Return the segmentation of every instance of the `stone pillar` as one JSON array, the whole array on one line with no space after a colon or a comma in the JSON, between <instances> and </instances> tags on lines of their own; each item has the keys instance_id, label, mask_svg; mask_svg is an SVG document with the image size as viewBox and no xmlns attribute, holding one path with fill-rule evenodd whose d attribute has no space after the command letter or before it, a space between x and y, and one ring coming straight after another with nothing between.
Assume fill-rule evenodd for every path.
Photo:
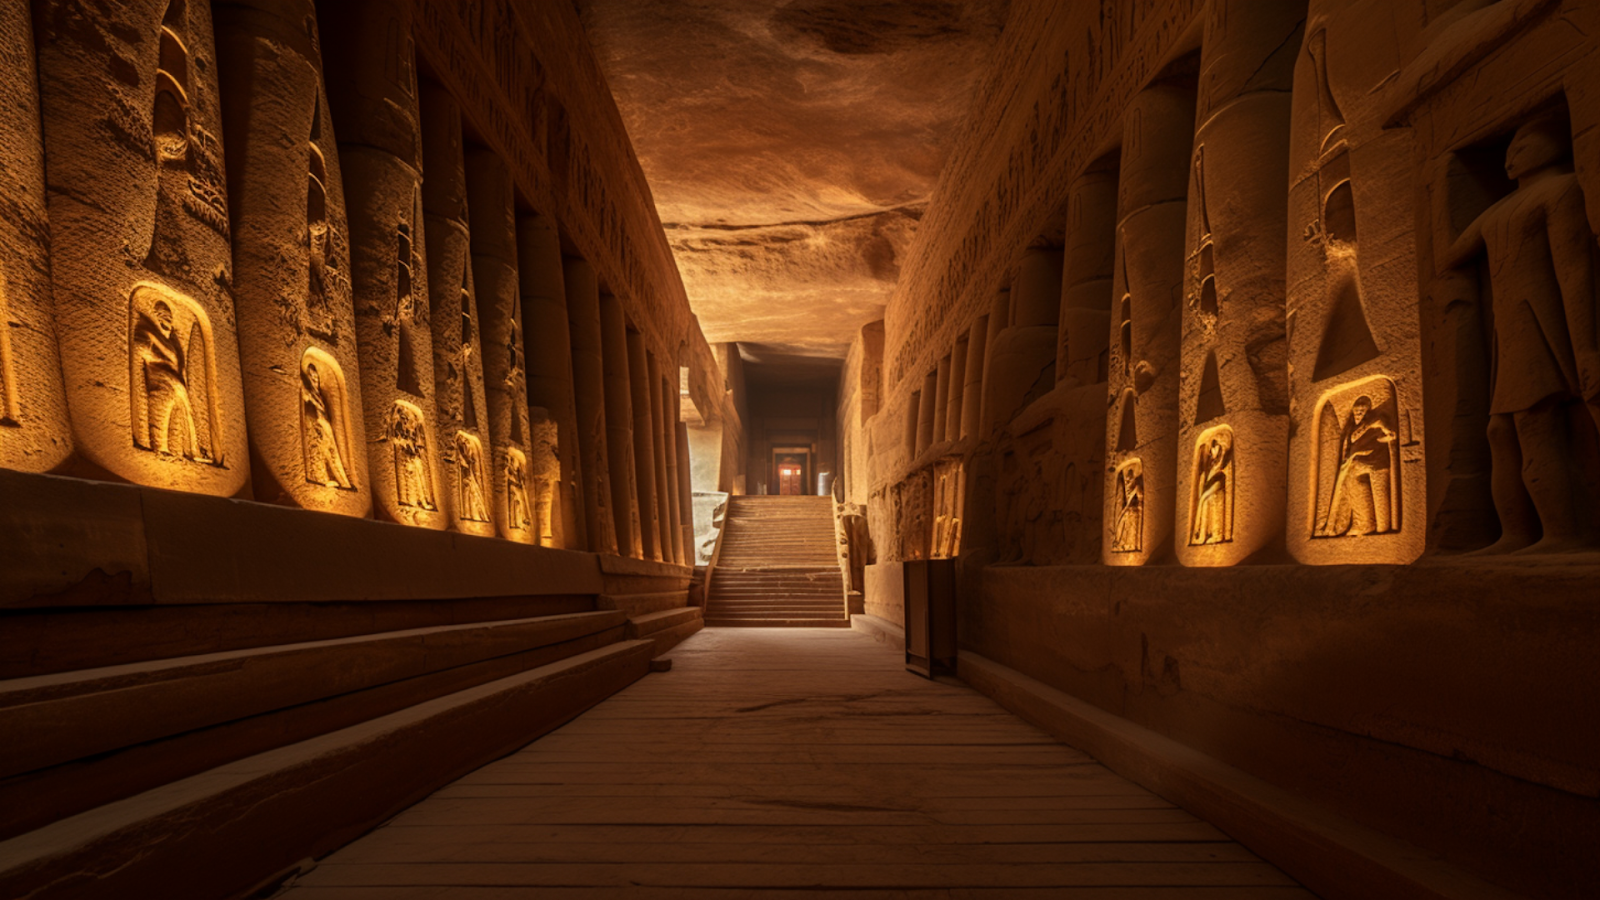
<instances>
[{"instance_id":1,"label":"stone pillar","mask_svg":"<svg viewBox=\"0 0 1600 900\"><path fill-rule=\"evenodd\" d=\"M521 288L529 406L547 410L555 425L560 479L554 499L554 546L570 549L588 549L582 501L583 489L579 476L577 423L573 397L573 363L559 231L554 220L542 214L524 214L517 223L519 280Z\"/></svg>"},{"instance_id":2,"label":"stone pillar","mask_svg":"<svg viewBox=\"0 0 1600 900\"><path fill-rule=\"evenodd\" d=\"M438 453L452 529L468 534L495 536L495 494L491 487L492 455L484 380L481 323L477 310L460 109L451 95L441 87L429 85L421 91L420 104L424 173L422 202L426 226L426 246L436 418L440 444Z\"/></svg>"},{"instance_id":3,"label":"stone pillar","mask_svg":"<svg viewBox=\"0 0 1600 900\"><path fill-rule=\"evenodd\" d=\"M635 461L632 391L626 317L621 301L613 295L601 293L599 302L604 378L605 418L614 515L619 555L644 558L639 484Z\"/></svg>"},{"instance_id":4,"label":"stone pillar","mask_svg":"<svg viewBox=\"0 0 1600 900\"><path fill-rule=\"evenodd\" d=\"M675 544L679 537L674 526L677 504L673 483L676 475L675 444L671 437L672 429L668 419L665 391L666 387L658 359L653 353L647 353L647 362L650 375L653 430L657 471L657 488L662 560L676 563Z\"/></svg>"},{"instance_id":5,"label":"stone pillar","mask_svg":"<svg viewBox=\"0 0 1600 900\"><path fill-rule=\"evenodd\" d=\"M1418 557L1432 538L1451 550L1482 548L1499 530L1489 507L1497 477L1483 430L1491 407L1494 306L1489 262L1477 257L1459 268L1436 265L1477 213L1501 197L1491 186L1504 178L1507 159L1491 153L1471 162L1472 151L1419 165L1396 165L1433 141L1454 141L1465 120L1450 117L1448 127L1432 121L1417 131L1388 121L1395 97L1373 94L1356 78L1338 76L1348 65L1399 67L1398 49L1369 47L1360 10L1314 0L1308 33L1296 63L1289 137L1286 289L1290 420L1286 544L1297 561L1310 564L1407 564ZM1470 119L1497 115L1474 72ZM1504 460L1512 485L1538 470L1538 462L1525 457ZM1422 195L1432 200L1420 244L1415 206ZM1522 251L1526 260L1551 251L1537 238ZM1430 382L1424 398L1424 374L1430 370L1449 374ZM1430 307L1443 314L1424 335ZM1428 427L1438 444L1427 460ZM1429 510L1440 530L1429 535ZM1424 193L1417 179L1432 177Z\"/></svg>"},{"instance_id":6,"label":"stone pillar","mask_svg":"<svg viewBox=\"0 0 1600 900\"><path fill-rule=\"evenodd\" d=\"M905 451L908 458L915 458L917 454L918 438L920 432L921 390L912 392L908 400L903 437Z\"/></svg>"},{"instance_id":7,"label":"stone pillar","mask_svg":"<svg viewBox=\"0 0 1600 900\"><path fill-rule=\"evenodd\" d=\"M171 489L225 496L241 494L249 480L249 456L233 293L231 234L224 177L223 136L209 3L204 1L132 0L96 7L88 26L78 4L64 0L35 2L52 280L59 350L78 457L69 471ZM18 298L13 319L25 314L36 279L8 271L5 290ZM28 344L6 320L16 361Z\"/></svg>"},{"instance_id":8,"label":"stone pillar","mask_svg":"<svg viewBox=\"0 0 1600 900\"><path fill-rule=\"evenodd\" d=\"M0 106L0 194L9 200L8 215L0 218L0 467L39 472L54 470L72 455L73 440L59 355L50 281L50 250L45 198L45 175L33 39L28 3L13 3L0 10L0 61L0 72L10 90L11 100Z\"/></svg>"},{"instance_id":9,"label":"stone pillar","mask_svg":"<svg viewBox=\"0 0 1600 900\"><path fill-rule=\"evenodd\" d=\"M950 394L951 354L946 354L936 365L936 389L934 402L932 443L940 443L945 441L948 428L948 415Z\"/></svg>"},{"instance_id":10,"label":"stone pillar","mask_svg":"<svg viewBox=\"0 0 1600 900\"><path fill-rule=\"evenodd\" d=\"M970 330L967 345L967 357L964 367L964 379L960 429L960 438L976 437L980 430L984 371L989 325L989 315L978 317Z\"/></svg>"},{"instance_id":11,"label":"stone pillar","mask_svg":"<svg viewBox=\"0 0 1600 900\"><path fill-rule=\"evenodd\" d=\"M1286 199L1292 64L1274 62L1286 36L1304 24L1305 4L1266 0L1214 0L1206 13L1198 113L1190 171L1179 400L1178 559L1187 566L1220 566L1254 559L1277 561L1283 554L1288 432L1287 348L1284 327Z\"/></svg>"},{"instance_id":12,"label":"stone pillar","mask_svg":"<svg viewBox=\"0 0 1600 900\"><path fill-rule=\"evenodd\" d=\"M218 5L216 21L234 243L234 286L254 496L258 500L363 517L370 514L372 502L362 417L363 408L350 281L349 237L338 151L324 87L313 5L307 0L290 0L258 7Z\"/></svg>"},{"instance_id":13,"label":"stone pillar","mask_svg":"<svg viewBox=\"0 0 1600 900\"><path fill-rule=\"evenodd\" d=\"M587 547L590 552L617 554L619 549L607 440L604 366L597 277L592 267L583 259L567 258L563 267L569 321L580 482L582 486Z\"/></svg>"},{"instance_id":14,"label":"stone pillar","mask_svg":"<svg viewBox=\"0 0 1600 900\"><path fill-rule=\"evenodd\" d=\"M990 401L989 395L994 382L993 374L996 364L995 350L999 343L1000 334L1010 326L1011 305L1009 288L1003 288L992 297L987 323L986 345L983 370L981 412L979 431L981 437L991 437L1004 421L997 422L995 404Z\"/></svg>"},{"instance_id":15,"label":"stone pillar","mask_svg":"<svg viewBox=\"0 0 1600 900\"><path fill-rule=\"evenodd\" d=\"M561 519L561 496L563 481L560 454L558 422L543 407L526 406L530 427L531 456L529 460L529 482L526 488L533 502L533 530L536 542L543 547L565 548L565 533Z\"/></svg>"},{"instance_id":16,"label":"stone pillar","mask_svg":"<svg viewBox=\"0 0 1600 900\"><path fill-rule=\"evenodd\" d=\"M694 545L695 533L693 514L694 503L691 477L691 461L689 449L689 432L687 423L679 420L674 427L677 457L679 492L679 519L681 526L680 564L690 566L696 565L696 554Z\"/></svg>"},{"instance_id":17,"label":"stone pillar","mask_svg":"<svg viewBox=\"0 0 1600 900\"><path fill-rule=\"evenodd\" d=\"M919 457L932 445L935 422L935 408L937 404L937 369L927 373L924 379L923 389L918 397L920 406L917 417L918 423L915 456Z\"/></svg>"},{"instance_id":18,"label":"stone pillar","mask_svg":"<svg viewBox=\"0 0 1600 900\"><path fill-rule=\"evenodd\" d=\"M533 505L538 492L532 482L531 439L519 278L514 186L510 170L494 152L476 147L466 153L473 277L489 433L493 456L487 473L495 500L495 524L499 536L526 544L539 541Z\"/></svg>"},{"instance_id":19,"label":"stone pillar","mask_svg":"<svg viewBox=\"0 0 1600 900\"><path fill-rule=\"evenodd\" d=\"M985 414L992 430L1003 427L1027 406L1053 388L1061 286L1062 253L1058 250L1033 247L1024 252L1010 295L1012 310L1011 325L997 334L989 350L988 371L985 386L985 406L993 409Z\"/></svg>"},{"instance_id":20,"label":"stone pillar","mask_svg":"<svg viewBox=\"0 0 1600 900\"><path fill-rule=\"evenodd\" d=\"M1194 89L1182 84L1156 83L1137 95L1124 113L1124 138L1120 178L1113 323L1107 439L1103 558L1110 565L1140 565L1172 556L1174 512L1179 501L1176 492L1180 307L1177 301L1184 283L1184 245L1188 180L1194 122Z\"/></svg>"},{"instance_id":21,"label":"stone pillar","mask_svg":"<svg viewBox=\"0 0 1600 900\"><path fill-rule=\"evenodd\" d=\"M423 261L425 242L421 189L421 144L410 6L373 0L352 0L322 10L323 39L340 50L326 55L328 88L344 178L351 239L351 273L366 436L375 507L379 518L441 530L449 524L449 496L438 465L440 433L436 423L433 335L430 329L429 285ZM394 41L370 40L380 33L400 36Z\"/></svg>"},{"instance_id":22,"label":"stone pillar","mask_svg":"<svg viewBox=\"0 0 1600 900\"><path fill-rule=\"evenodd\" d=\"M950 356L947 396L947 409L944 417L945 429L942 439L954 442L962 437L962 414L965 391L965 374L970 340L964 335L958 339Z\"/></svg>"},{"instance_id":23,"label":"stone pillar","mask_svg":"<svg viewBox=\"0 0 1600 900\"><path fill-rule=\"evenodd\" d=\"M1056 376L1057 383L1070 381L1082 385L1106 382L1109 374L1109 344L1116 244L1118 166L1115 157L1095 165L1071 183L1069 190Z\"/></svg>"},{"instance_id":24,"label":"stone pillar","mask_svg":"<svg viewBox=\"0 0 1600 900\"><path fill-rule=\"evenodd\" d=\"M662 559L661 516L658 489L653 393L648 355L643 334L628 330L626 337L628 360L628 377L632 418L632 439L638 522L640 526L640 557L656 560Z\"/></svg>"}]
</instances>

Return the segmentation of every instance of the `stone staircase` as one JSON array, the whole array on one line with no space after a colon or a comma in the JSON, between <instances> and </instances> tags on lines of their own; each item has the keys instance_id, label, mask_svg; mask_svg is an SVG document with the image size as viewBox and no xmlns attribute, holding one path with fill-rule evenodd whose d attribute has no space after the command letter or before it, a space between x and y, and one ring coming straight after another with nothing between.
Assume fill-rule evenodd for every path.
<instances>
[{"instance_id":1,"label":"stone staircase","mask_svg":"<svg viewBox=\"0 0 1600 900\"><path fill-rule=\"evenodd\" d=\"M730 498L720 554L709 584L705 622L706 626L848 627L842 578L838 563L831 497L741 496Z\"/></svg>"},{"instance_id":2,"label":"stone staircase","mask_svg":"<svg viewBox=\"0 0 1600 900\"><path fill-rule=\"evenodd\" d=\"M700 610L686 605L691 569L216 498L0 470L0 547L44 546L36 555L12 554L0 566L0 897L196 900L256 895L454 779L533 740L646 675L658 655L701 627ZM280 548L318 549L289 557Z\"/></svg>"}]
</instances>

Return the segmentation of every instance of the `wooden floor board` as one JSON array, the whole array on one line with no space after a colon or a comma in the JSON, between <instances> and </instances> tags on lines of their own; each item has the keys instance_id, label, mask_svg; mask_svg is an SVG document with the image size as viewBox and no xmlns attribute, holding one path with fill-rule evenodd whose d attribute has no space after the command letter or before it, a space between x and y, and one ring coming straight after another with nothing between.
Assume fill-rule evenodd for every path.
<instances>
[{"instance_id":1,"label":"wooden floor board","mask_svg":"<svg viewBox=\"0 0 1600 900\"><path fill-rule=\"evenodd\" d=\"M558 731L451 784L321 863L284 890L289 900L491 900L626 897L645 899L783 900L825 893L832 900L1063 898L1067 900L1306 900L1313 895L1206 823L1109 771L961 685L918 679L868 636L844 629L706 629L674 649L674 670L640 681Z\"/></svg>"}]
</instances>

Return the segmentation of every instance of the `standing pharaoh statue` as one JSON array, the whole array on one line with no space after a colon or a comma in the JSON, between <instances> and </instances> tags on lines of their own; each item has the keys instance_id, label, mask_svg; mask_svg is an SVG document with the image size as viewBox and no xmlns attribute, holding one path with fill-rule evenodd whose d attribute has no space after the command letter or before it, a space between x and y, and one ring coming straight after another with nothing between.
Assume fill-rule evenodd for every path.
<instances>
[{"instance_id":1,"label":"standing pharaoh statue","mask_svg":"<svg viewBox=\"0 0 1600 900\"><path fill-rule=\"evenodd\" d=\"M186 350L174 329L174 312L165 301L157 301L149 314L141 317L135 328L133 340L133 351L143 378L143 386L148 404L148 432L134 437L139 444L162 454L197 459L202 458L188 386L188 366ZM171 439L174 432L180 437L175 445Z\"/></svg>"},{"instance_id":2,"label":"standing pharaoh statue","mask_svg":"<svg viewBox=\"0 0 1600 900\"><path fill-rule=\"evenodd\" d=\"M1597 535L1584 483L1573 470L1572 412L1576 401L1586 402L1593 422L1600 425L1600 342L1595 331L1594 236L1585 215L1583 194L1570 158L1571 140L1565 118L1552 112L1519 127L1506 152L1505 172L1518 186L1477 217L1445 252L1444 267L1464 267L1484 252L1487 256L1492 325L1492 390L1488 436L1492 460L1492 493L1503 534L1486 552L1557 552L1589 545Z\"/></svg>"}]
</instances>

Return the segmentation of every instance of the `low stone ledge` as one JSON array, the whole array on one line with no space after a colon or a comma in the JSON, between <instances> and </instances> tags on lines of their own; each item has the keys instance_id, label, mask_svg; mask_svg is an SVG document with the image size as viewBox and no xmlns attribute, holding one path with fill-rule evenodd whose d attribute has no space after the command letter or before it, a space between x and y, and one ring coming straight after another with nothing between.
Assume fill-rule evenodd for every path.
<instances>
[{"instance_id":1,"label":"low stone ledge","mask_svg":"<svg viewBox=\"0 0 1600 900\"><path fill-rule=\"evenodd\" d=\"M1482 881L1407 844L1358 825L1210 757L976 654L964 651L958 657L958 676L977 690L1066 743L1084 751L1109 768L1213 824L1327 900L1369 900L1376 897L1423 900L1516 900L1520 896Z\"/></svg>"},{"instance_id":2,"label":"low stone ledge","mask_svg":"<svg viewBox=\"0 0 1600 900\"><path fill-rule=\"evenodd\" d=\"M0 575L0 609L105 605L456 599L540 594L597 594L602 590L601 571L594 555L249 501L0 469L0 547L6 548Z\"/></svg>"},{"instance_id":3,"label":"low stone ledge","mask_svg":"<svg viewBox=\"0 0 1600 900\"><path fill-rule=\"evenodd\" d=\"M904 651L905 641L904 629L898 624L870 614L853 614L850 619L852 629L870 636L879 643L886 644L890 650Z\"/></svg>"}]
</instances>

